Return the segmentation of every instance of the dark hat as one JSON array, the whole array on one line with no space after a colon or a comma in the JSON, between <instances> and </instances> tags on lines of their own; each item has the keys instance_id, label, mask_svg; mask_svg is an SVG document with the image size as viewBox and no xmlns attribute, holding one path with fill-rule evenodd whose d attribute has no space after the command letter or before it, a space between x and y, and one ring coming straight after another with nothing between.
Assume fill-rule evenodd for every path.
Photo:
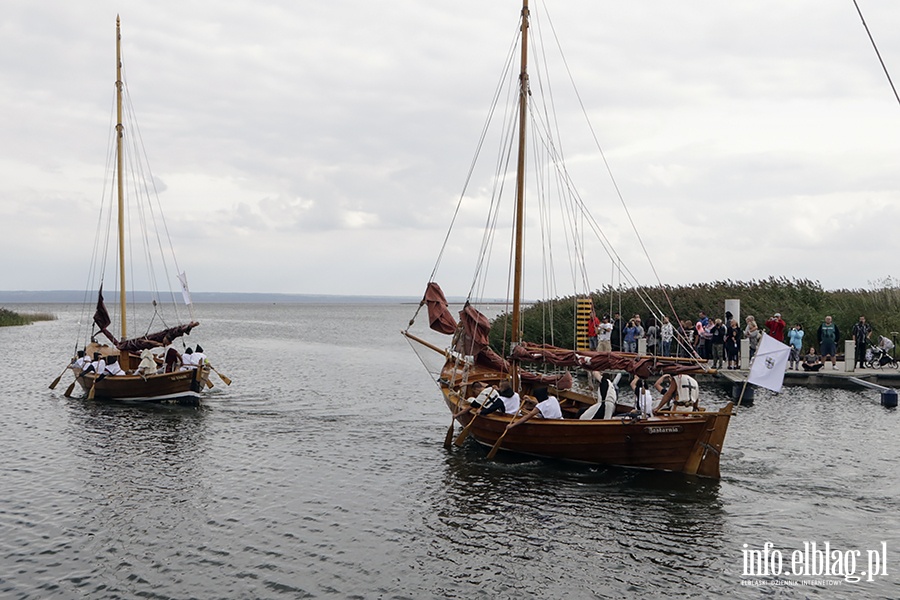
<instances>
[{"instance_id":1,"label":"dark hat","mask_svg":"<svg viewBox=\"0 0 900 600\"><path fill-rule=\"evenodd\" d=\"M202 347L198 344L196 347L196 351L199 352L203 352L203 351Z\"/></svg>"},{"instance_id":2,"label":"dark hat","mask_svg":"<svg viewBox=\"0 0 900 600\"><path fill-rule=\"evenodd\" d=\"M193 354L193 350L189 347L185 350L185 354Z\"/></svg>"},{"instance_id":3,"label":"dark hat","mask_svg":"<svg viewBox=\"0 0 900 600\"><path fill-rule=\"evenodd\" d=\"M540 402L548 399L549 395L548 394L548 390L545 386L534 390L534 397Z\"/></svg>"}]
</instances>

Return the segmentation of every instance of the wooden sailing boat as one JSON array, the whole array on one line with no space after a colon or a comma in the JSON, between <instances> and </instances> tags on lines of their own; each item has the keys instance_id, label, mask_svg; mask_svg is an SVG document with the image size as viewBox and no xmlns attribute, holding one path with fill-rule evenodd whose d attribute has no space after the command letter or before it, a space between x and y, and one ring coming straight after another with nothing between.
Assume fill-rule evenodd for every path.
<instances>
[{"instance_id":1,"label":"wooden sailing boat","mask_svg":"<svg viewBox=\"0 0 900 600\"><path fill-rule=\"evenodd\" d=\"M531 14L528 0L523 0L520 24L520 69L517 80L517 148L513 229L511 318L509 327L510 349L505 359L491 349L489 337L491 322L467 300L457 325L440 288L432 278L420 307L427 305L431 329L454 337L448 350L404 330L414 348L425 347L444 355L443 365L434 376L447 406L464 428L457 441L467 435L491 450L489 457L500 450L529 455L609 465L671 471L714 478L719 478L719 459L732 411L731 402L719 410L645 415L621 414L606 420L580 420L576 416L597 401L591 395L572 390L571 370L623 370L642 378L660 372L681 373L692 371L692 367L638 356L603 352L577 352L542 344L525 343L522 338L523 257L524 253L526 135L531 91L529 87L528 50ZM541 386L550 385L550 392L558 396L565 419L531 419L508 430L507 425L520 417L495 413L477 416L461 410L469 406L466 399L476 395L472 386L476 381L495 386L506 380L525 398ZM556 366L570 371L543 374L523 369L525 363ZM447 438L449 447L453 432L452 424Z\"/></svg>"},{"instance_id":2,"label":"wooden sailing boat","mask_svg":"<svg viewBox=\"0 0 900 600\"><path fill-rule=\"evenodd\" d=\"M153 303L145 303L145 310L151 310L150 327L158 319L166 328L151 333L148 327L142 335L128 338L129 319L126 274L131 265L126 254L126 187L137 195L146 194L137 201L151 203L156 191L146 164L129 164L127 172L145 175L142 181L126 186L125 175L126 135L131 135L132 129L126 129L123 98L124 88L120 22L117 16L116 25L116 105L114 187L116 191L106 221L116 223L116 236L104 236L117 241L115 253L118 274L120 331L117 338L109 329L112 322L103 297L103 276L105 268L99 255L93 268L99 276L100 282L89 340L83 347L89 358L98 352L104 362L116 362L126 374L138 371L141 352L145 350L160 352L199 325L196 320L179 318L176 299L172 293L173 316L167 315L163 303L156 298L157 283L149 283L153 290ZM140 374L113 375L79 367L73 368L77 384L92 398L146 402L177 401L183 403L195 403L204 389L211 386L208 363L182 369L175 365L167 366L161 357L154 357L152 367L141 369ZM150 215L155 209L143 207L132 209L140 215L134 219L148 225L162 219L161 211ZM191 307L186 275L180 273L181 292L186 304ZM136 133L130 144L137 149L141 146ZM145 240L144 254L149 254L148 245ZM103 233L98 231L98 240L102 239ZM179 324L170 324L172 318ZM159 229L166 229L163 222ZM102 333L105 339L97 338Z\"/></svg>"}]
</instances>

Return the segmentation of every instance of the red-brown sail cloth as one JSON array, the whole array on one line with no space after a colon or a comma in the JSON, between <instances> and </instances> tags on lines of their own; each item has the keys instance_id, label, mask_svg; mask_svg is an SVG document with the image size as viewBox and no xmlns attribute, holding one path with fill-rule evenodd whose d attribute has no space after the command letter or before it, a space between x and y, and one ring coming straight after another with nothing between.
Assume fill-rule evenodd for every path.
<instances>
[{"instance_id":1,"label":"red-brown sail cloth","mask_svg":"<svg viewBox=\"0 0 900 600\"><path fill-rule=\"evenodd\" d=\"M467 301L459 315L462 329L456 342L455 349L462 354L467 355L477 356L490 345L489 336L491 325L488 319Z\"/></svg>"},{"instance_id":2,"label":"red-brown sail cloth","mask_svg":"<svg viewBox=\"0 0 900 600\"><path fill-rule=\"evenodd\" d=\"M116 345L121 351L138 352L141 350L164 346L165 345L184 335L188 335L194 327L199 326L199 322L193 320L191 323L170 328L157 332L148 334L139 338L134 338L117 343Z\"/></svg>"},{"instance_id":3,"label":"red-brown sail cloth","mask_svg":"<svg viewBox=\"0 0 900 600\"><path fill-rule=\"evenodd\" d=\"M456 331L457 324L448 308L448 303L439 285L435 282L430 282L427 286L423 301L426 303L428 312L430 328L441 333L448 334L452 334Z\"/></svg>"},{"instance_id":4,"label":"red-brown sail cloth","mask_svg":"<svg viewBox=\"0 0 900 600\"><path fill-rule=\"evenodd\" d=\"M639 377L644 378L656 373L665 373L674 374L696 372L701 369L695 364L680 364L659 362L654 356L640 356L611 352L574 351L543 344L522 343L512 351L512 358L521 362L550 364L560 367L579 367L590 371L623 370Z\"/></svg>"}]
</instances>

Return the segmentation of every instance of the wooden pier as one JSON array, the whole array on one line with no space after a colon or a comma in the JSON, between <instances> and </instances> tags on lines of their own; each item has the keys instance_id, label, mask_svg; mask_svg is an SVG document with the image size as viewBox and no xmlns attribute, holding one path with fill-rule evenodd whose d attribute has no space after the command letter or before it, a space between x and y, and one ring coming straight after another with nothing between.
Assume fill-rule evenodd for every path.
<instances>
[{"instance_id":1,"label":"wooden pier","mask_svg":"<svg viewBox=\"0 0 900 600\"><path fill-rule=\"evenodd\" d=\"M900 388L900 371L891 368L875 369L857 369L853 371L846 371L844 363L837 362L838 370L832 369L830 363L818 371L789 370L785 372L784 386L801 386L818 388L825 387L837 387L847 389L867 388L881 390L893 388ZM749 371L745 369L729 370L725 369L717 371L711 370L709 374L729 388L736 384L742 386L747 379Z\"/></svg>"}]
</instances>

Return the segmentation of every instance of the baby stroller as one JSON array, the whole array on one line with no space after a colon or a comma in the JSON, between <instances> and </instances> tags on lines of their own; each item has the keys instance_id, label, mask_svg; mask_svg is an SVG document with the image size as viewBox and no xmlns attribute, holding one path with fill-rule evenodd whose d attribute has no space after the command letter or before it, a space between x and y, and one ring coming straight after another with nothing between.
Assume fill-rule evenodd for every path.
<instances>
[{"instance_id":1,"label":"baby stroller","mask_svg":"<svg viewBox=\"0 0 900 600\"><path fill-rule=\"evenodd\" d=\"M869 368L880 369L886 367L896 369L900 368L900 362L885 350L877 346L871 346L867 349L866 356L866 367Z\"/></svg>"}]
</instances>

